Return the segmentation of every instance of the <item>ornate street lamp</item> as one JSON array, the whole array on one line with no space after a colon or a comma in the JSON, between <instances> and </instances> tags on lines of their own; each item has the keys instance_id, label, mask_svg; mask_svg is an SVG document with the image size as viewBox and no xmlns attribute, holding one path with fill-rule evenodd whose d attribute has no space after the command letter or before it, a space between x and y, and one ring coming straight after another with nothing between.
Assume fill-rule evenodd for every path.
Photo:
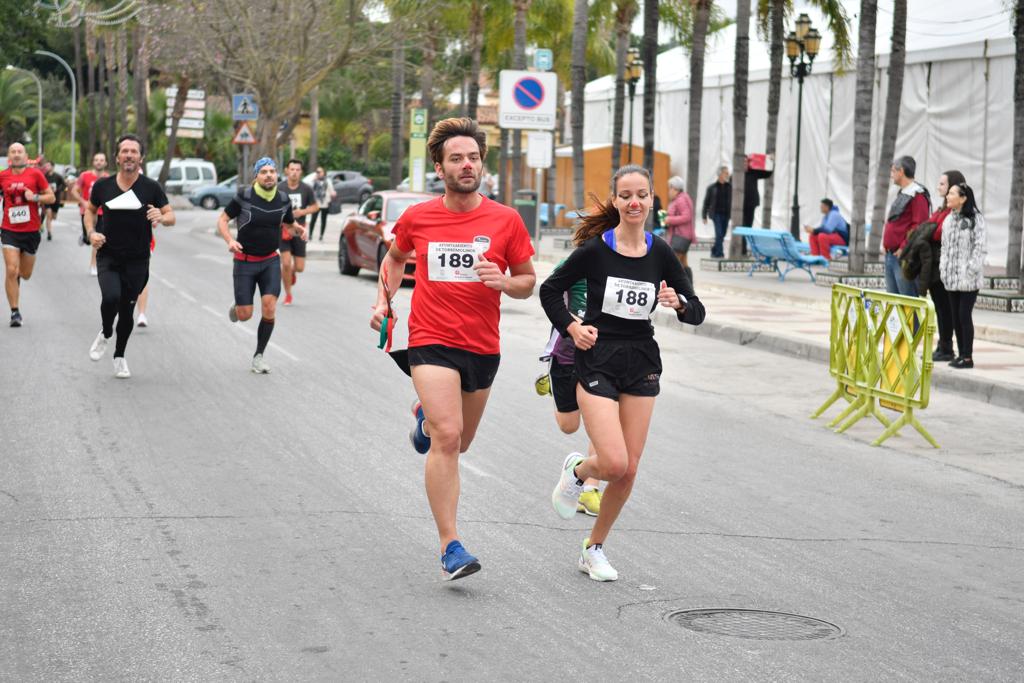
<instances>
[{"instance_id":1,"label":"ornate street lamp","mask_svg":"<svg viewBox=\"0 0 1024 683\"><path fill-rule=\"evenodd\" d=\"M798 194L800 161L802 116L802 90L805 77L811 73L812 64L820 49L821 34L811 25L811 21L807 14L801 14L795 23L795 29L785 37L786 53L790 63L791 76L798 80L798 101L794 189L791 223L791 232L795 239L800 240L799 198Z\"/></svg>"},{"instance_id":2,"label":"ornate street lamp","mask_svg":"<svg viewBox=\"0 0 1024 683\"><path fill-rule=\"evenodd\" d=\"M629 123L628 144L627 163L632 163L634 104L636 86L643 74L643 66L639 48L630 48L627 53L626 69L625 76L628 84L628 88L630 111Z\"/></svg>"}]
</instances>

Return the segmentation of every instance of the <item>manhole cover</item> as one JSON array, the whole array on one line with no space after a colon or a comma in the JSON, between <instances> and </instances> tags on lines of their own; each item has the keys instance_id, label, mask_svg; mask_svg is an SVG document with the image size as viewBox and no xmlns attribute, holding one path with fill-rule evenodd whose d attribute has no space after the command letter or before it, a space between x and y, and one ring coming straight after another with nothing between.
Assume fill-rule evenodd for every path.
<instances>
[{"instance_id":1,"label":"manhole cover","mask_svg":"<svg viewBox=\"0 0 1024 683\"><path fill-rule=\"evenodd\" d=\"M666 615L666 619L670 622L696 632L716 634L748 639L767 640L812 640L836 638L844 633L837 625L822 620L800 615L769 611L741 609L698 609L673 611Z\"/></svg>"}]
</instances>

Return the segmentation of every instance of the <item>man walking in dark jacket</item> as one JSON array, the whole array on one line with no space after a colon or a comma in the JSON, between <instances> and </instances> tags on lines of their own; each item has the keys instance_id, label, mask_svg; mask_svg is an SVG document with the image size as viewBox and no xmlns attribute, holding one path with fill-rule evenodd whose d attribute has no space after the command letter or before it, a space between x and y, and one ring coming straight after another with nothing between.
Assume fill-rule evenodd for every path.
<instances>
[{"instance_id":1,"label":"man walking in dark jacket","mask_svg":"<svg viewBox=\"0 0 1024 683\"><path fill-rule=\"evenodd\" d=\"M729 166L722 166L719 170L717 180L708 187L704 199L702 211L703 224L706 224L710 215L715 228L715 240L711 252L711 257L724 258L723 244L730 218L732 197L732 189Z\"/></svg>"}]
</instances>

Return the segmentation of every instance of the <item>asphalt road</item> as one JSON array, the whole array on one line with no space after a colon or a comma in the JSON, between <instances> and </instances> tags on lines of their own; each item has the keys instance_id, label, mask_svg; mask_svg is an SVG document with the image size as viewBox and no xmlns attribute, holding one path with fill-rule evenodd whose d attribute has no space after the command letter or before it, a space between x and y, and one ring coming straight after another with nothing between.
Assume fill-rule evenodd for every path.
<instances>
[{"instance_id":1,"label":"asphalt road","mask_svg":"<svg viewBox=\"0 0 1024 683\"><path fill-rule=\"evenodd\" d=\"M372 275L341 277L333 261L311 261L295 291L296 305L279 309L267 377L248 372L256 323L230 324L231 264L222 242L210 235L214 212L182 211L178 227L161 233L154 261L148 329L136 330L127 351L133 378L116 380L108 357L94 364L86 354L99 325L99 291L69 222L40 252L36 274L23 288L24 328L0 331L0 681L240 681L829 680L1012 681L1024 677L1021 631L1024 597L1024 477L1019 413L942 394L920 416L944 448L935 452L911 430L878 449L868 444L881 430L865 421L843 436L806 417L833 389L822 366L659 327L665 365L663 384L637 487L605 549L622 577L610 585L591 581L574 567L588 519L560 520L548 498L565 452L585 448L585 437L557 432L550 402L532 389L548 328L536 299L503 302L503 361L477 441L463 460L461 536L484 565L480 574L455 583L440 582L437 540L422 488L422 458L409 447L411 384L378 349L367 323L376 284ZM839 636L810 640L772 640L763 636L800 636L775 620L755 639L685 629L666 617L677 610L716 608L765 610L810 616L839 626Z\"/></svg>"}]
</instances>

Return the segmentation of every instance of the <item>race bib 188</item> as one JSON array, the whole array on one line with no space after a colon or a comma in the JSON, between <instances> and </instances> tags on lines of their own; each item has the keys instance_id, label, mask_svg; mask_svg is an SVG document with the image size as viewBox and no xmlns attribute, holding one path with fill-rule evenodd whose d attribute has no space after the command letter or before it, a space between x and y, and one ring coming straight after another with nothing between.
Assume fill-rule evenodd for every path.
<instances>
[{"instance_id":1,"label":"race bib 188","mask_svg":"<svg viewBox=\"0 0 1024 683\"><path fill-rule=\"evenodd\" d=\"M630 320L647 320L656 303L656 297L655 286L651 283L609 276L607 279L602 307L603 313Z\"/></svg>"},{"instance_id":2,"label":"race bib 188","mask_svg":"<svg viewBox=\"0 0 1024 683\"><path fill-rule=\"evenodd\" d=\"M473 243L449 242L429 242L427 256L428 278L432 281L455 282L480 282L479 278L473 267L478 258L479 248Z\"/></svg>"},{"instance_id":3,"label":"race bib 188","mask_svg":"<svg viewBox=\"0 0 1024 683\"><path fill-rule=\"evenodd\" d=\"M8 219L11 224L19 224L28 222L30 219L30 213L28 205L20 205L18 206L13 206L8 208Z\"/></svg>"}]
</instances>

